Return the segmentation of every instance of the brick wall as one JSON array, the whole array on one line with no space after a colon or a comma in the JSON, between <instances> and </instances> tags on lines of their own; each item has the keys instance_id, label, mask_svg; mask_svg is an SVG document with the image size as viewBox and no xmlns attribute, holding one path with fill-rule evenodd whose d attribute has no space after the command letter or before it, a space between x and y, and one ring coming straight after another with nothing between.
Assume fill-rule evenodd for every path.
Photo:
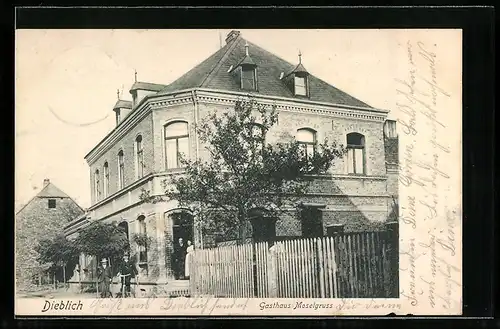
<instances>
[{"instance_id":1,"label":"brick wall","mask_svg":"<svg viewBox=\"0 0 500 329\"><path fill-rule=\"evenodd\" d=\"M16 233L15 237L16 249L16 282L18 287L29 286L31 277L37 272L36 267L39 265L36 259L38 255L34 249L40 240L50 238L62 232L64 226L72 220L83 214L83 210L70 198L43 198L35 197L31 202L16 215ZM48 199L56 199L56 208L48 209Z\"/></svg>"},{"instance_id":2,"label":"brick wall","mask_svg":"<svg viewBox=\"0 0 500 329\"><path fill-rule=\"evenodd\" d=\"M99 169L100 175L100 189L102 194L104 190L103 166L107 160L109 167L110 180L109 187L109 195L118 191L118 152L123 149L124 155L124 179L125 187L136 181L136 165L135 140L138 135L142 135L142 140L144 164L144 176L153 172L153 158L154 154L153 147L153 134L152 115L150 114L134 127L122 138L94 162L90 164L91 198L93 204L97 202L95 194L94 182L96 169ZM104 199L103 193L101 199Z\"/></svg>"},{"instance_id":3,"label":"brick wall","mask_svg":"<svg viewBox=\"0 0 500 329\"><path fill-rule=\"evenodd\" d=\"M393 165L393 166L388 167L388 172L387 177L388 175L387 182L387 191L389 195L393 195L397 196L398 194L398 188L399 182L398 178L397 165Z\"/></svg>"}]
</instances>

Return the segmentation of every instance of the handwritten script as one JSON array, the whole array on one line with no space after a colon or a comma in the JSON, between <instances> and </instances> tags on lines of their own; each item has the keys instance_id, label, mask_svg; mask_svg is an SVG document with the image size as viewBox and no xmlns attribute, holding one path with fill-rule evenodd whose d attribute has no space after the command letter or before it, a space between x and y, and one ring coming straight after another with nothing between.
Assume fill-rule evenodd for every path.
<instances>
[{"instance_id":1,"label":"handwritten script","mask_svg":"<svg viewBox=\"0 0 500 329\"><path fill-rule=\"evenodd\" d=\"M400 242L400 263L401 277L400 294L412 307L438 309L461 310L461 269L459 253L458 229L461 225L460 216L460 199L453 199L450 193L452 184L450 171L454 161L461 161L452 152L450 146L451 137L460 138L460 136L450 136L453 131L449 129L450 114L447 110L447 104L452 95L440 82L445 76L439 69L439 44L409 39L405 45L408 71L405 76L397 77L397 121L400 127L400 147L401 151L399 176L401 205L400 214L402 230L411 233L404 235Z\"/></svg>"}]
</instances>

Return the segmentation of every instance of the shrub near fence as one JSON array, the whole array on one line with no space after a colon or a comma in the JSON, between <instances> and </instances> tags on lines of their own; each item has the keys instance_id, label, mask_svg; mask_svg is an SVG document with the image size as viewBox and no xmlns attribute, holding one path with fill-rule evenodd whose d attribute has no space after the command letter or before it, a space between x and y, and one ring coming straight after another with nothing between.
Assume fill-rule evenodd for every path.
<instances>
[{"instance_id":1,"label":"shrub near fence","mask_svg":"<svg viewBox=\"0 0 500 329\"><path fill-rule=\"evenodd\" d=\"M265 298L269 297L288 298L301 297L308 298L371 298L394 297L398 280L393 276L397 267L396 247L397 240L391 239L386 231L372 232L343 233L331 237L289 240L277 242L270 248L267 242L239 245L234 245L195 251L192 264L193 272L190 282L191 295L211 295L221 297L256 297Z\"/></svg>"}]
</instances>

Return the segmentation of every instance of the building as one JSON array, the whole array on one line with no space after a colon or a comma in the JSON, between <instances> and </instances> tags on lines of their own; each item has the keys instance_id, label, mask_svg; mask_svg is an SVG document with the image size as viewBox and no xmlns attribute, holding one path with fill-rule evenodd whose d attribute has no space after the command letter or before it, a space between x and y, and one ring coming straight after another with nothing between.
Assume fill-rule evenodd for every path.
<instances>
[{"instance_id":1,"label":"building","mask_svg":"<svg viewBox=\"0 0 500 329\"><path fill-rule=\"evenodd\" d=\"M84 211L77 203L53 184L49 179L44 179L42 190L35 196L16 213L16 225L15 244L16 256L15 260L16 266L16 284L19 288L41 283L46 282L46 273L44 273L45 267L37 262L37 254L35 248L41 239L47 239L63 232L63 228L72 220L82 215Z\"/></svg>"},{"instance_id":2,"label":"building","mask_svg":"<svg viewBox=\"0 0 500 329\"><path fill-rule=\"evenodd\" d=\"M266 232L273 231L279 237L324 235L338 227L347 230L375 229L387 220L393 208L393 196L397 193L397 178L397 163L395 123L386 121L388 111L376 109L312 75L306 69L300 54L297 63L289 63L243 38L237 30L227 34L226 45L168 86L135 81L131 89L132 102L120 100L114 105L117 126L86 155L91 174L92 204L86 215L76 219L65 228L69 236L76 234L80 228L95 220L116 221L126 229L128 234L143 233L155 238L155 244L146 255L139 256L139 265L151 280L156 282L172 279L171 262L172 243L180 237L193 240L196 246L206 245L210 238L202 236L193 226L192 216L173 201L143 202L142 195L157 197L163 195L162 183L167 176L181 173L177 153L182 152L193 158L203 158L209 155L196 137L194 126L210 112L231 109L237 100L250 94L261 104L275 104L279 113L279 123L266 137L270 142L296 138L306 144L327 138L348 146L349 150L346 157L335 163L330 175L318 178L301 214L291 213L277 220ZM387 159L386 150L393 152ZM391 141L392 147L387 148L387 141ZM393 135L385 136L384 129Z\"/></svg>"}]
</instances>

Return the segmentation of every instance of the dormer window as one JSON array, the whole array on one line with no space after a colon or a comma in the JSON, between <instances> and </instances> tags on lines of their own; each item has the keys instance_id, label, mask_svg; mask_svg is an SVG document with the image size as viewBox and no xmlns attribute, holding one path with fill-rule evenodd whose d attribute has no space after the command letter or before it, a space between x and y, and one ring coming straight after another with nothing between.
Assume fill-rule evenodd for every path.
<instances>
[{"instance_id":1,"label":"dormer window","mask_svg":"<svg viewBox=\"0 0 500 329\"><path fill-rule=\"evenodd\" d=\"M240 80L239 81L241 90L254 91L258 89L257 76L257 66L249 54L249 46L247 42L245 45L245 56L233 68L232 64L228 71L228 72L232 74L236 81Z\"/></svg>"},{"instance_id":2,"label":"dormer window","mask_svg":"<svg viewBox=\"0 0 500 329\"><path fill-rule=\"evenodd\" d=\"M241 88L245 90L255 90L256 88L256 70L254 67L245 65L241 67Z\"/></svg>"},{"instance_id":3,"label":"dormer window","mask_svg":"<svg viewBox=\"0 0 500 329\"><path fill-rule=\"evenodd\" d=\"M294 87L295 95L302 96L307 96L307 76L303 74L295 74L294 79Z\"/></svg>"},{"instance_id":4,"label":"dormer window","mask_svg":"<svg viewBox=\"0 0 500 329\"><path fill-rule=\"evenodd\" d=\"M309 95L308 77L309 75L308 71L306 70L301 61L302 54L299 51L299 63L292 71L285 75L283 72L280 76L280 80L282 80L286 86L290 89L295 96L308 97Z\"/></svg>"}]
</instances>

